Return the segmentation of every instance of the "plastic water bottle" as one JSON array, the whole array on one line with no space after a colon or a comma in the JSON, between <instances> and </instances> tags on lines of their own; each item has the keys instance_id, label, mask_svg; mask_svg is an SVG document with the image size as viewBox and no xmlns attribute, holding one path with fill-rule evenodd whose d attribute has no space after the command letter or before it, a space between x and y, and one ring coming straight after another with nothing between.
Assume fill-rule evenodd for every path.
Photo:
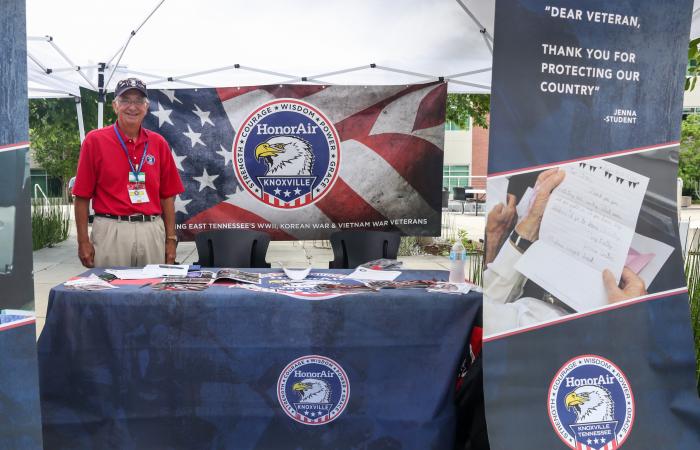
<instances>
[{"instance_id":1,"label":"plastic water bottle","mask_svg":"<svg viewBox=\"0 0 700 450\"><path fill-rule=\"evenodd\" d=\"M452 247L450 253L451 267L449 275L449 283L465 283L465 274L466 252L465 248L459 240Z\"/></svg>"}]
</instances>

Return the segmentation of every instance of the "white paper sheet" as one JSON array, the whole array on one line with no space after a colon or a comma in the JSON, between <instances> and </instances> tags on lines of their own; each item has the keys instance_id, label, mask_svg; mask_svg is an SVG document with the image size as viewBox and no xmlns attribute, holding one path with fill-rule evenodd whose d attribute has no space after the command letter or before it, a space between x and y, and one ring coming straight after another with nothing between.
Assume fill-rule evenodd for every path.
<instances>
[{"instance_id":1,"label":"white paper sheet","mask_svg":"<svg viewBox=\"0 0 700 450\"><path fill-rule=\"evenodd\" d=\"M136 280L154 278L160 278L157 276L153 276L149 274L144 273L142 269L105 269L105 272L113 275L122 280Z\"/></svg>"},{"instance_id":2,"label":"white paper sheet","mask_svg":"<svg viewBox=\"0 0 700 450\"><path fill-rule=\"evenodd\" d=\"M584 311L607 303L602 277L603 270L609 269L619 281L634 234L636 223L649 180L644 176L603 160L597 160L571 164L562 167L567 172L564 180L553 192L547 204L540 228L539 239L520 259L516 265L516 269L577 311Z\"/></svg>"},{"instance_id":3,"label":"white paper sheet","mask_svg":"<svg viewBox=\"0 0 700 450\"><path fill-rule=\"evenodd\" d=\"M188 271L189 265L156 264L155 264L148 264L143 269L143 273L150 275L150 278L157 278L167 276L186 276Z\"/></svg>"},{"instance_id":4,"label":"white paper sheet","mask_svg":"<svg viewBox=\"0 0 700 450\"><path fill-rule=\"evenodd\" d=\"M507 205L507 192L509 181L506 177L488 179L487 184L487 192L485 206L486 213L490 212L493 207L500 203Z\"/></svg>"},{"instance_id":5,"label":"white paper sheet","mask_svg":"<svg viewBox=\"0 0 700 450\"><path fill-rule=\"evenodd\" d=\"M400 271L394 271L374 270L362 267L358 267L355 271L347 275L347 278L359 280L386 281L392 281L402 274Z\"/></svg>"}]
</instances>

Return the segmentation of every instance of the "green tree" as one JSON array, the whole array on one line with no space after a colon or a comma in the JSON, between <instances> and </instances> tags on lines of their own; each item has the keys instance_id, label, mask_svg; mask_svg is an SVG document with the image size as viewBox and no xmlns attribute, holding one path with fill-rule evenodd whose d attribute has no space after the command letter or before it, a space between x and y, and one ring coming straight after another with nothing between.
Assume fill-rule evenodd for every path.
<instances>
[{"instance_id":1,"label":"green tree","mask_svg":"<svg viewBox=\"0 0 700 450\"><path fill-rule=\"evenodd\" d=\"M681 124L681 140L679 160L679 175L683 180L683 191L684 195L695 195L697 184L700 180L700 114L689 114Z\"/></svg>"},{"instance_id":2,"label":"green tree","mask_svg":"<svg viewBox=\"0 0 700 450\"><path fill-rule=\"evenodd\" d=\"M65 183L70 177L75 176L80 148L80 140L75 101L72 97L62 99L34 99L29 101L29 126L31 146L37 163L46 170L48 175L59 178ZM86 133L97 127L97 94L92 91L81 89L82 108L85 125ZM111 98L104 107L104 124L114 123L115 118L111 105Z\"/></svg>"},{"instance_id":3,"label":"green tree","mask_svg":"<svg viewBox=\"0 0 700 450\"><path fill-rule=\"evenodd\" d=\"M467 128L469 117L473 119L474 124L483 128L488 128L487 116L488 116L490 104L490 95L486 94L459 94L453 93L448 94L446 116L446 121L451 121L462 128Z\"/></svg>"}]
</instances>

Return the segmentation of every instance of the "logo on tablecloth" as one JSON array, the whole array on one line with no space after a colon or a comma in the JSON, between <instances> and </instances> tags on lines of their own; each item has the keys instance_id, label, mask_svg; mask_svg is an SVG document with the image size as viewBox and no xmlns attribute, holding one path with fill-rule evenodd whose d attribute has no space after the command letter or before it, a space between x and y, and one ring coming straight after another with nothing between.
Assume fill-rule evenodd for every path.
<instances>
[{"instance_id":1,"label":"logo on tablecloth","mask_svg":"<svg viewBox=\"0 0 700 450\"><path fill-rule=\"evenodd\" d=\"M340 143L337 132L332 123L321 111L310 103L295 99L276 99L265 103L254 109L240 125L236 134L233 151L235 172L239 182L258 200L269 206L284 209L300 208L314 203L322 198L330 189L337 178L340 161Z\"/></svg>"},{"instance_id":2,"label":"logo on tablecloth","mask_svg":"<svg viewBox=\"0 0 700 450\"><path fill-rule=\"evenodd\" d=\"M336 419L341 415L348 403L350 395L350 387L348 377L340 365L332 359L323 356L313 355L308 355L296 359L287 365L281 373L277 385L277 393L279 402L287 415L297 422L307 425L324 425Z\"/></svg>"},{"instance_id":3,"label":"logo on tablecloth","mask_svg":"<svg viewBox=\"0 0 700 450\"><path fill-rule=\"evenodd\" d=\"M555 431L565 444L575 450L611 450L619 448L627 438L633 426L635 409L633 393L625 376L619 368L607 359L594 355L583 355L572 359L563 365L555 376L549 388L548 403L549 416Z\"/></svg>"}]
</instances>

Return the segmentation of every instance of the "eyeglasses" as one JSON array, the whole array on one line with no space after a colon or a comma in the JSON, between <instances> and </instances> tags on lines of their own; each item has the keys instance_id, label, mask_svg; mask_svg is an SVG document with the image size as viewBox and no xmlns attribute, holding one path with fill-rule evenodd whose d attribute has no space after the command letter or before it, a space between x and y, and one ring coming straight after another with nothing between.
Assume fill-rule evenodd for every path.
<instances>
[{"instance_id":1,"label":"eyeglasses","mask_svg":"<svg viewBox=\"0 0 700 450\"><path fill-rule=\"evenodd\" d=\"M148 102L147 98L129 99L123 98L119 98L118 97L117 102L120 106L133 105L137 106L141 106L147 103Z\"/></svg>"}]
</instances>

